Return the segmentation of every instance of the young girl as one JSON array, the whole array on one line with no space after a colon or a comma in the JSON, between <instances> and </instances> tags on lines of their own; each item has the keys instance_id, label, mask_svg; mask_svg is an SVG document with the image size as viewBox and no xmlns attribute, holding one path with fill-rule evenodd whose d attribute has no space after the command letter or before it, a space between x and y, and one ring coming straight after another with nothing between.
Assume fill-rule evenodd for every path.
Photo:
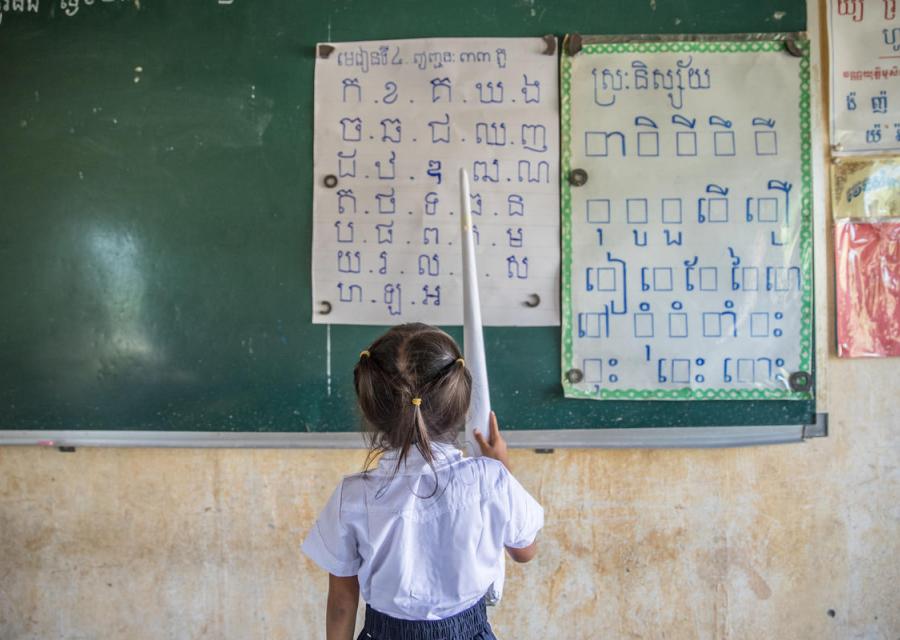
<instances>
[{"instance_id":1,"label":"young girl","mask_svg":"<svg viewBox=\"0 0 900 640\"><path fill-rule=\"evenodd\" d=\"M369 640L494 640L486 615L486 597L499 597L504 577L503 548L515 562L529 562L536 553L535 536L543 525L543 510L508 471L506 447L492 414L489 439L475 432L484 457L464 458L454 444L468 410L472 382L459 349L451 337L439 329L421 324L395 326L361 353L353 374L357 397L372 443L364 472L344 477L301 547L306 554L330 574L325 627L328 640L351 640L360 591L367 604L364 628L358 638ZM368 471L371 461L381 453L377 468Z\"/></svg>"}]
</instances>

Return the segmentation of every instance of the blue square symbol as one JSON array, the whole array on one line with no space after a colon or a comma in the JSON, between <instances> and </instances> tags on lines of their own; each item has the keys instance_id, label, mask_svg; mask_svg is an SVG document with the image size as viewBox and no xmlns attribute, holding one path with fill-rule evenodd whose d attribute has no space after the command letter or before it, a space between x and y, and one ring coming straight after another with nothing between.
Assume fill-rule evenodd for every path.
<instances>
[{"instance_id":1,"label":"blue square symbol","mask_svg":"<svg viewBox=\"0 0 900 640\"><path fill-rule=\"evenodd\" d=\"M597 291L616 291L616 272L615 268L602 268L598 267L596 270L597 274L597 285L596 287Z\"/></svg>"},{"instance_id":2,"label":"blue square symbol","mask_svg":"<svg viewBox=\"0 0 900 640\"><path fill-rule=\"evenodd\" d=\"M737 361L737 382L742 383L751 383L756 381L755 376L755 360L748 358L739 358Z\"/></svg>"},{"instance_id":3,"label":"blue square symbol","mask_svg":"<svg viewBox=\"0 0 900 640\"><path fill-rule=\"evenodd\" d=\"M682 224L682 202L681 198L662 198L662 222L665 224Z\"/></svg>"},{"instance_id":4,"label":"blue square symbol","mask_svg":"<svg viewBox=\"0 0 900 640\"><path fill-rule=\"evenodd\" d=\"M610 199L589 199L586 201L587 223L604 224L610 222L611 210Z\"/></svg>"},{"instance_id":5,"label":"blue square symbol","mask_svg":"<svg viewBox=\"0 0 900 640\"><path fill-rule=\"evenodd\" d=\"M761 222L778 222L778 200L775 198L758 198L758 220Z\"/></svg>"},{"instance_id":6,"label":"blue square symbol","mask_svg":"<svg viewBox=\"0 0 900 640\"><path fill-rule=\"evenodd\" d=\"M714 312L705 312L702 314L703 326L703 333L704 337L721 337L722 331L721 314Z\"/></svg>"},{"instance_id":7,"label":"blue square symbol","mask_svg":"<svg viewBox=\"0 0 900 640\"><path fill-rule=\"evenodd\" d=\"M648 204L647 199L627 199L626 202L627 222L639 224L647 223L648 219Z\"/></svg>"},{"instance_id":8,"label":"blue square symbol","mask_svg":"<svg viewBox=\"0 0 900 640\"><path fill-rule=\"evenodd\" d=\"M717 291L717 267L700 267L699 272L700 290L707 291Z\"/></svg>"},{"instance_id":9,"label":"blue square symbol","mask_svg":"<svg viewBox=\"0 0 900 640\"><path fill-rule=\"evenodd\" d=\"M697 156L697 142L696 133L692 131L676 132L676 152L677 156Z\"/></svg>"},{"instance_id":10,"label":"blue square symbol","mask_svg":"<svg viewBox=\"0 0 900 640\"><path fill-rule=\"evenodd\" d=\"M634 337L639 338L654 337L653 314L651 313L634 313Z\"/></svg>"},{"instance_id":11,"label":"blue square symbol","mask_svg":"<svg viewBox=\"0 0 900 640\"><path fill-rule=\"evenodd\" d=\"M584 382L595 383L603 381L602 374L602 359L584 359L583 362Z\"/></svg>"},{"instance_id":12,"label":"blue square symbol","mask_svg":"<svg viewBox=\"0 0 900 640\"><path fill-rule=\"evenodd\" d=\"M760 156L777 155L777 137L775 131L757 131L755 134L755 139L756 155Z\"/></svg>"},{"instance_id":13,"label":"blue square symbol","mask_svg":"<svg viewBox=\"0 0 900 640\"><path fill-rule=\"evenodd\" d=\"M742 267L742 289L749 291L757 291L759 287L759 273L757 267Z\"/></svg>"},{"instance_id":14,"label":"blue square symbol","mask_svg":"<svg viewBox=\"0 0 900 640\"><path fill-rule=\"evenodd\" d=\"M709 210L708 220L712 223L728 222L728 202L727 198L717 198L709 198L708 202Z\"/></svg>"},{"instance_id":15,"label":"blue square symbol","mask_svg":"<svg viewBox=\"0 0 900 640\"><path fill-rule=\"evenodd\" d=\"M673 272L671 267L655 267L653 270L653 282L654 290L659 291L671 291L673 288Z\"/></svg>"},{"instance_id":16,"label":"blue square symbol","mask_svg":"<svg viewBox=\"0 0 900 640\"><path fill-rule=\"evenodd\" d=\"M750 333L751 337L769 337L769 314L765 312L750 313Z\"/></svg>"},{"instance_id":17,"label":"blue square symbol","mask_svg":"<svg viewBox=\"0 0 900 640\"><path fill-rule=\"evenodd\" d=\"M691 383L690 374L691 362L689 359L677 358L673 358L671 366L671 382L684 384L684 383Z\"/></svg>"},{"instance_id":18,"label":"blue square symbol","mask_svg":"<svg viewBox=\"0 0 900 640\"><path fill-rule=\"evenodd\" d=\"M639 132L637 136L638 152L638 156L649 156L654 157L659 155L659 136L657 132L646 132Z\"/></svg>"},{"instance_id":19,"label":"blue square symbol","mask_svg":"<svg viewBox=\"0 0 900 640\"><path fill-rule=\"evenodd\" d=\"M675 338L683 338L688 336L687 313L673 313L669 313L669 336Z\"/></svg>"},{"instance_id":20,"label":"blue square symbol","mask_svg":"<svg viewBox=\"0 0 900 640\"><path fill-rule=\"evenodd\" d=\"M735 141L734 132L730 131L718 131L714 133L714 154L717 156L735 156Z\"/></svg>"}]
</instances>

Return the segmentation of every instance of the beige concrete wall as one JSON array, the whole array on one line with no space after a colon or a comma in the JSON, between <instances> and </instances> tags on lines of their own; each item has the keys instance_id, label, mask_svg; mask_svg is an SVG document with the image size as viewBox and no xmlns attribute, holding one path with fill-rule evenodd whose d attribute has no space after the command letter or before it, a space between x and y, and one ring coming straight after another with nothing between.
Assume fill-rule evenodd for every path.
<instances>
[{"instance_id":1,"label":"beige concrete wall","mask_svg":"<svg viewBox=\"0 0 900 640\"><path fill-rule=\"evenodd\" d=\"M550 456L517 451L512 460L517 474L546 507L547 522L539 557L530 565L511 568L506 599L491 615L498 633L505 638L899 639L900 628L900 360L830 362L831 437L798 445L718 451L558 451ZM38 448L0 448L0 638L242 638L323 638L326 578L296 548L340 476L361 466L361 453L306 451L81 449L71 455Z\"/></svg>"}]
</instances>

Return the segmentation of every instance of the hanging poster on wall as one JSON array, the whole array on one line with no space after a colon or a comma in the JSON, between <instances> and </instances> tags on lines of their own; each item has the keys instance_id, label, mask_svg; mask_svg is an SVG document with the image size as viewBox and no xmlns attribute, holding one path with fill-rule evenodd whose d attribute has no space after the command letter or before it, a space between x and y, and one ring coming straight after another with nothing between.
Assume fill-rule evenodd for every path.
<instances>
[{"instance_id":1,"label":"hanging poster on wall","mask_svg":"<svg viewBox=\"0 0 900 640\"><path fill-rule=\"evenodd\" d=\"M388 324L416 321L438 324L462 324L462 280L460 243L459 168L468 169L472 181L471 200L484 323L489 325L556 326L559 321L558 71L555 38L489 38L423 39L319 44L316 64L312 273L313 323Z\"/></svg>"},{"instance_id":2,"label":"hanging poster on wall","mask_svg":"<svg viewBox=\"0 0 900 640\"><path fill-rule=\"evenodd\" d=\"M900 356L900 219L877 221L842 219L835 222L835 259L838 356L843 357L877 357Z\"/></svg>"},{"instance_id":3,"label":"hanging poster on wall","mask_svg":"<svg viewBox=\"0 0 900 640\"><path fill-rule=\"evenodd\" d=\"M828 0L829 61L830 75L831 140L834 154L900 151L900 20L897 16L897 0Z\"/></svg>"},{"instance_id":4,"label":"hanging poster on wall","mask_svg":"<svg viewBox=\"0 0 900 640\"><path fill-rule=\"evenodd\" d=\"M568 397L599 399L809 399L812 395L812 311L808 44L803 39L769 34L761 37L690 39L585 38L580 50L573 51L568 40L561 63L563 207L563 385Z\"/></svg>"},{"instance_id":5,"label":"hanging poster on wall","mask_svg":"<svg viewBox=\"0 0 900 640\"><path fill-rule=\"evenodd\" d=\"M840 357L875 357L900 356L900 157L836 158L832 166L832 207L835 220L835 266L837 329L837 352Z\"/></svg>"}]
</instances>

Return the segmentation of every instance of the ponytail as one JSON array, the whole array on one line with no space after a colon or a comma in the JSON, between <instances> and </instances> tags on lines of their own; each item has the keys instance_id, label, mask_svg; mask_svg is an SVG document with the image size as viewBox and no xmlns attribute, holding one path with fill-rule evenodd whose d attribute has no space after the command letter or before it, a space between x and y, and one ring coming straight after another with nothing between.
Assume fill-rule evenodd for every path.
<instances>
[{"instance_id":1,"label":"ponytail","mask_svg":"<svg viewBox=\"0 0 900 640\"><path fill-rule=\"evenodd\" d=\"M414 397L411 401L413 408L413 423L412 430L414 434L414 442L422 455L430 464L433 460L433 455L431 449L431 440L423 415L422 407L422 397Z\"/></svg>"}]
</instances>

